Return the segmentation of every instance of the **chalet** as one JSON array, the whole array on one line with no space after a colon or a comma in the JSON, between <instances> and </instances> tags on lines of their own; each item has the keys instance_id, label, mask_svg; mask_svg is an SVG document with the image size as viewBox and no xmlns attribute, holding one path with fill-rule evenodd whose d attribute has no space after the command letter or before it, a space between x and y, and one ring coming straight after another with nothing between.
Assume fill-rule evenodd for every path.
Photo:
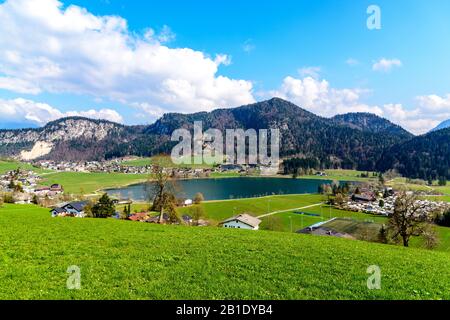
<instances>
[{"instance_id":1,"label":"chalet","mask_svg":"<svg viewBox=\"0 0 450 320\"><path fill-rule=\"evenodd\" d=\"M376 200L376 198L371 194L354 194L352 197L352 201L359 202L372 202Z\"/></svg>"},{"instance_id":2,"label":"chalet","mask_svg":"<svg viewBox=\"0 0 450 320\"><path fill-rule=\"evenodd\" d=\"M50 191L50 188L48 187L39 187L34 190L34 193L39 196L43 196L47 195Z\"/></svg>"},{"instance_id":3,"label":"chalet","mask_svg":"<svg viewBox=\"0 0 450 320\"><path fill-rule=\"evenodd\" d=\"M220 170L224 172L228 171L229 172L234 172L232 171L238 172L244 169L242 165L232 164L224 164L220 165Z\"/></svg>"},{"instance_id":4,"label":"chalet","mask_svg":"<svg viewBox=\"0 0 450 320\"><path fill-rule=\"evenodd\" d=\"M59 184L54 184L50 186L50 191L58 193L60 193L64 192L64 188Z\"/></svg>"},{"instance_id":5,"label":"chalet","mask_svg":"<svg viewBox=\"0 0 450 320\"><path fill-rule=\"evenodd\" d=\"M261 220L248 214L240 214L238 215L227 219L219 224L225 228L235 228L242 229L255 230L259 230L259 226L261 222Z\"/></svg>"},{"instance_id":6,"label":"chalet","mask_svg":"<svg viewBox=\"0 0 450 320\"><path fill-rule=\"evenodd\" d=\"M128 217L129 220L134 221L144 222L150 218L148 213L144 212L139 212L141 213L135 213Z\"/></svg>"},{"instance_id":7,"label":"chalet","mask_svg":"<svg viewBox=\"0 0 450 320\"><path fill-rule=\"evenodd\" d=\"M193 220L191 216L187 215L183 215L182 218L182 219L184 223L189 225L192 224Z\"/></svg>"},{"instance_id":8,"label":"chalet","mask_svg":"<svg viewBox=\"0 0 450 320\"><path fill-rule=\"evenodd\" d=\"M84 209L88 203L87 201L80 201L76 202L71 202L51 210L52 217L63 216L81 217L81 218L85 217L85 214Z\"/></svg>"}]
</instances>

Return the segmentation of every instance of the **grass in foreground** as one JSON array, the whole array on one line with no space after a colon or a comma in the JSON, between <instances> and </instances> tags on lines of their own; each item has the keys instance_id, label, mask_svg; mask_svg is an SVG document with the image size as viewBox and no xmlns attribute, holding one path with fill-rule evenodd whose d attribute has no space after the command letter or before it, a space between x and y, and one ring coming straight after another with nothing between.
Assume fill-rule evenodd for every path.
<instances>
[{"instance_id":1,"label":"grass in foreground","mask_svg":"<svg viewBox=\"0 0 450 320\"><path fill-rule=\"evenodd\" d=\"M450 299L450 256L446 253L381 245L349 240L274 232L164 226L113 220L75 219L50 218L47 211L33 206L15 206L7 205L0 212L0 299ZM382 274L382 290L368 290L366 284L368 276L366 270L369 265L380 265ZM70 290L66 289L67 268L75 264L81 268L81 290Z\"/></svg>"}]
</instances>

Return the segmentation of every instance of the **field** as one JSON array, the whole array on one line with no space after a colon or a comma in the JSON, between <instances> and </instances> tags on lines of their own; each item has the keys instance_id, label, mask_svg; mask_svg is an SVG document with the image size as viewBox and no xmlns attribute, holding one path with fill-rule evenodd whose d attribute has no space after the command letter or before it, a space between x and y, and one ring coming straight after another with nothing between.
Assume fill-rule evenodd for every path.
<instances>
[{"instance_id":1,"label":"field","mask_svg":"<svg viewBox=\"0 0 450 320\"><path fill-rule=\"evenodd\" d=\"M182 164L178 165L173 163L172 159L168 156L160 156L156 157L138 158L122 162L122 165L127 166L141 167L148 166L153 164L155 159L158 159L158 163L163 165L164 167L171 168L212 168L214 165L202 164L194 164L196 157L192 157L191 164L186 165ZM202 161L202 158L197 160Z\"/></svg>"},{"instance_id":2,"label":"field","mask_svg":"<svg viewBox=\"0 0 450 320\"><path fill-rule=\"evenodd\" d=\"M52 173L43 175L44 181L43 179L42 184L47 184L60 183L64 188L66 193L73 194L91 194L99 190L107 188L114 188L136 183L145 182L149 176L142 174L137 174L105 173L87 173L65 172L59 172L57 173Z\"/></svg>"},{"instance_id":3,"label":"field","mask_svg":"<svg viewBox=\"0 0 450 320\"><path fill-rule=\"evenodd\" d=\"M0 175L4 174L9 171L15 170L19 168L23 169L24 170L31 170L38 174L46 173L51 172L51 171L38 168L34 167L31 165L26 163L10 160L0 160Z\"/></svg>"},{"instance_id":4,"label":"field","mask_svg":"<svg viewBox=\"0 0 450 320\"><path fill-rule=\"evenodd\" d=\"M262 231L249 231L212 228L164 226L113 220L74 219L50 218L47 210L31 206L18 206L6 205L0 212L0 299L450 299L449 253L402 248L334 238ZM380 265L382 277L382 290L369 290L365 284L369 275L365 272L370 265ZM71 290L66 288L68 266L78 266L81 271L81 290Z\"/></svg>"},{"instance_id":5,"label":"field","mask_svg":"<svg viewBox=\"0 0 450 320\"><path fill-rule=\"evenodd\" d=\"M287 195L271 196L259 198L255 198L232 200L214 201L204 202L202 205L207 216L211 220L219 222L236 214L243 213L248 213L255 216L263 215L275 211L299 208L322 203L326 201L326 197L316 194L306 194L304 195ZM287 217L291 216L296 224L301 224L301 220L309 219L312 223L328 220L335 217L352 218L352 219L376 221L380 222L385 221L384 217L377 216L347 211L339 210L324 204L299 211L321 215L315 218L294 213L294 210L274 215L275 216ZM188 212L190 208L183 208L179 211L183 214ZM287 224L283 224L279 231L286 231ZM305 227L311 225L304 223Z\"/></svg>"},{"instance_id":6,"label":"field","mask_svg":"<svg viewBox=\"0 0 450 320\"><path fill-rule=\"evenodd\" d=\"M359 239L360 238L376 240L379 227L387 222L386 217L342 210L339 210L326 204L319 205L299 210L288 210L290 209L306 207L324 202L325 198L321 195L313 194L311 195L284 195L234 200L212 201L202 203L207 219L216 225L221 221L234 215L242 213L246 213L256 216L264 215L270 212L284 210L288 211L261 218L262 222L260 226L261 230L267 230L290 233L298 231L319 222L324 222L334 218L346 219L345 223L338 221L331 224L334 230L347 233ZM439 244L435 250L450 252L450 228L435 226L437 232L440 240ZM411 246L419 248L423 247L422 241L418 238L412 239ZM180 214L190 214L190 208L187 207L179 209ZM148 205L137 204L136 208L146 208ZM307 214L299 214L300 212L307 213ZM312 216L308 214L319 215L317 216Z\"/></svg>"},{"instance_id":7,"label":"field","mask_svg":"<svg viewBox=\"0 0 450 320\"><path fill-rule=\"evenodd\" d=\"M404 189L416 191L424 191L443 195L442 201L450 202L450 183L445 186L439 186L437 181L434 181L432 186L424 184L418 184L408 183L405 178L397 178L387 183L391 186L397 189Z\"/></svg>"},{"instance_id":8,"label":"field","mask_svg":"<svg viewBox=\"0 0 450 320\"><path fill-rule=\"evenodd\" d=\"M204 202L202 205L206 214L208 219L217 222L219 222L234 215L241 213L248 213L255 216L263 215L274 211L298 208L322 202L325 199L320 195L284 195L280 196L271 196L259 198L255 198L232 200L214 201ZM179 211L183 214L189 212L189 208L183 208Z\"/></svg>"},{"instance_id":9,"label":"field","mask_svg":"<svg viewBox=\"0 0 450 320\"><path fill-rule=\"evenodd\" d=\"M371 180L375 181L379 180L377 176L373 177L373 172L369 172L369 178L362 178L360 174L364 174L368 173L364 171L350 170L345 170L339 169L333 170L324 170L327 176L323 176L309 175L302 176L299 178L308 179L316 179L327 180L350 181L369 181Z\"/></svg>"}]
</instances>

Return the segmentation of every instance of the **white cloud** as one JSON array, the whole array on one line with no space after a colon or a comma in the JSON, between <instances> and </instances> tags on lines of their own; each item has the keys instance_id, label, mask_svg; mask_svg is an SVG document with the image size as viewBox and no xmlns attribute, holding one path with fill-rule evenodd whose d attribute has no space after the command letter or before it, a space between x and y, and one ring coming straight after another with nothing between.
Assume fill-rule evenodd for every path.
<instances>
[{"instance_id":1,"label":"white cloud","mask_svg":"<svg viewBox=\"0 0 450 320\"><path fill-rule=\"evenodd\" d=\"M383 58L378 61L375 62L372 67L373 71L384 72L389 72L395 67L400 67L402 66L402 62L398 59L389 59Z\"/></svg>"},{"instance_id":2,"label":"white cloud","mask_svg":"<svg viewBox=\"0 0 450 320\"><path fill-rule=\"evenodd\" d=\"M450 118L450 94L442 97L436 95L420 96L416 98L417 104L412 108L406 108L401 104L388 103L380 106L367 104L362 101L368 90L353 88L336 89L331 87L328 81L306 77L302 79L298 79L291 77L286 77L278 90L269 92L264 95L269 96L277 96L288 100L314 113L325 117L329 117L350 112L366 112L373 113L388 119L393 122L400 125L409 131L416 134L422 134L427 132L435 127L441 122Z\"/></svg>"},{"instance_id":3,"label":"white cloud","mask_svg":"<svg viewBox=\"0 0 450 320\"><path fill-rule=\"evenodd\" d=\"M218 66L222 64L226 66L230 65L232 63L232 59L231 56L224 54L218 54L214 60L214 61Z\"/></svg>"},{"instance_id":4,"label":"white cloud","mask_svg":"<svg viewBox=\"0 0 450 320\"><path fill-rule=\"evenodd\" d=\"M435 95L421 96L417 97L417 100L420 106L426 110L426 111L442 113L446 113L446 114L450 113L450 94L445 95L447 96L442 97Z\"/></svg>"},{"instance_id":5,"label":"white cloud","mask_svg":"<svg viewBox=\"0 0 450 320\"><path fill-rule=\"evenodd\" d=\"M308 77L308 76L316 79L320 77L321 67L315 66L311 66L309 67L304 67L298 70L299 73L301 77Z\"/></svg>"},{"instance_id":6,"label":"white cloud","mask_svg":"<svg viewBox=\"0 0 450 320\"><path fill-rule=\"evenodd\" d=\"M172 32L172 30L166 25L164 25L159 35L158 36L158 41L162 43L168 43L174 41L176 38L176 34Z\"/></svg>"},{"instance_id":7,"label":"white cloud","mask_svg":"<svg viewBox=\"0 0 450 320\"><path fill-rule=\"evenodd\" d=\"M127 21L117 16L97 16L78 6L63 7L62 3L56 0L8 0L0 5L0 86L9 90L22 93L37 93L42 92L87 94L97 98L110 99L127 104L136 103L147 103L169 111L189 112L201 110L210 110L216 107L229 107L254 102L252 91L253 86L250 81L238 80L218 75L218 68L231 62L228 56L220 55L214 60L204 53L187 48L169 48L163 44L174 39L174 35L167 26L158 34L149 29L144 35L140 36L128 29Z\"/></svg>"},{"instance_id":8,"label":"white cloud","mask_svg":"<svg viewBox=\"0 0 450 320\"><path fill-rule=\"evenodd\" d=\"M346 60L346 64L350 66L356 66L360 64L360 63L357 59L351 58L350 58Z\"/></svg>"},{"instance_id":9,"label":"white cloud","mask_svg":"<svg viewBox=\"0 0 450 320\"><path fill-rule=\"evenodd\" d=\"M38 94L42 91L39 88L32 84L24 80L16 78L2 77L0 77L0 89L3 89L20 93L25 94Z\"/></svg>"},{"instance_id":10,"label":"white cloud","mask_svg":"<svg viewBox=\"0 0 450 320\"><path fill-rule=\"evenodd\" d=\"M394 122L405 128L411 132L415 134L421 134L425 133L429 131L438 125L444 119L440 120L439 119L442 115L435 114L431 114L427 113L423 108L417 107L413 109L407 109L401 104L385 104L384 107L384 116Z\"/></svg>"},{"instance_id":11,"label":"white cloud","mask_svg":"<svg viewBox=\"0 0 450 320\"><path fill-rule=\"evenodd\" d=\"M282 86L278 90L270 92L270 95L277 96L289 100L306 109L319 115L328 117L338 114L350 112L370 112L380 115L384 112L377 106L370 106L360 102L360 96L368 90L354 89L339 89L331 88L328 81L316 79L309 77L298 79L289 76L284 79Z\"/></svg>"},{"instance_id":12,"label":"white cloud","mask_svg":"<svg viewBox=\"0 0 450 320\"><path fill-rule=\"evenodd\" d=\"M428 132L442 122L450 118L450 94L442 97L436 95L420 96L416 97L416 103L413 108L406 108L401 104L387 104L383 106L383 115L387 118L405 128L411 132L417 134L423 134Z\"/></svg>"},{"instance_id":13,"label":"white cloud","mask_svg":"<svg viewBox=\"0 0 450 320\"><path fill-rule=\"evenodd\" d=\"M105 119L111 121L120 123L123 122L123 118L115 110L109 109L78 111L61 112L60 110L47 104L19 98L11 100L6 100L0 99L0 108L2 115L2 122L31 123L41 126L50 121L64 117L75 116L80 116L95 119Z\"/></svg>"}]
</instances>

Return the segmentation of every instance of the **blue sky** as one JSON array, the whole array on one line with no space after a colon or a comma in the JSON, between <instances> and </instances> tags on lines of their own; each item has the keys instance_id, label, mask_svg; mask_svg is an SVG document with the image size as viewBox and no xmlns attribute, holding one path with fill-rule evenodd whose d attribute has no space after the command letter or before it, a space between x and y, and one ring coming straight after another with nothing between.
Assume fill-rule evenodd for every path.
<instances>
[{"instance_id":1,"label":"blue sky","mask_svg":"<svg viewBox=\"0 0 450 320\"><path fill-rule=\"evenodd\" d=\"M0 21L0 31L14 30L10 39L0 40L0 52L8 52L0 67L0 106L9 111L0 122L0 127L20 126L21 123L39 125L52 118L78 113L130 123L151 123L164 112L189 112L236 106L278 95L323 116L355 111L374 112L399 124L416 133L425 132L450 116L450 18L450 2L445 0L356 1L352 0L240 1L164 1L76 0L59 2L55 0L15 0L15 6L0 0L0 17L9 17ZM381 8L381 30L369 30L366 25L368 6L373 4ZM109 31L104 16L121 17L128 25ZM44 13L26 9L29 1L41 2ZM127 43L125 48L111 44L119 37ZM16 56L30 64L26 68L17 64ZM75 15L66 14L72 5L79 7ZM78 20L85 28L79 30L72 27ZM152 45L148 47L140 41L149 41ZM43 39L26 47L34 39ZM186 47L190 52L175 51ZM73 70L83 70L83 75L78 74ZM129 54L130 59L118 61ZM34 115L33 110L44 110ZM42 50L47 44L49 52ZM97 57L86 57L88 53Z\"/></svg>"}]
</instances>

